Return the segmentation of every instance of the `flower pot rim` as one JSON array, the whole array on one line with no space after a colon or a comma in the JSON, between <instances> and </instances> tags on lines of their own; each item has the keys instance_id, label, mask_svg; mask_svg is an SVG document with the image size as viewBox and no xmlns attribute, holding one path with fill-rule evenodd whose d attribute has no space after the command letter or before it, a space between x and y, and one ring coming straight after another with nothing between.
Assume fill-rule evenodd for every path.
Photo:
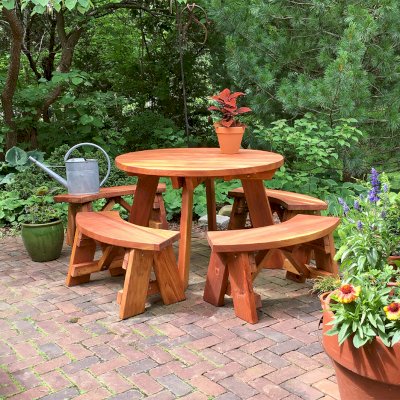
<instances>
[{"instance_id":1,"label":"flower pot rim","mask_svg":"<svg viewBox=\"0 0 400 400\"><path fill-rule=\"evenodd\" d=\"M342 345L339 345L337 335L329 336L324 333L332 327L325 325L334 318L334 314L329 308L329 303L333 292L331 292L323 299L320 297L324 315L323 330L323 347L328 356L341 365L355 373L373 380L381 381L390 384L400 385L400 378L397 365L400 358L400 342L391 347L387 347L378 336L371 342L357 349L354 346L351 339L347 339ZM385 359L384 366L389 370L382 374L382 360ZM395 377L395 383L389 379L389 374L391 378ZM371 364L376 368L368 368Z\"/></svg>"},{"instance_id":2,"label":"flower pot rim","mask_svg":"<svg viewBox=\"0 0 400 400\"><path fill-rule=\"evenodd\" d=\"M63 222L59 219L57 219L57 220L45 223L21 223L22 226L27 227L31 226L31 227L35 226L39 227L55 225L56 224L61 223Z\"/></svg>"},{"instance_id":3,"label":"flower pot rim","mask_svg":"<svg viewBox=\"0 0 400 400\"><path fill-rule=\"evenodd\" d=\"M241 122L236 125L227 127L223 125L219 122L216 122L212 125L216 128L223 128L227 129L236 128L247 128L247 125L242 123Z\"/></svg>"}]
</instances>

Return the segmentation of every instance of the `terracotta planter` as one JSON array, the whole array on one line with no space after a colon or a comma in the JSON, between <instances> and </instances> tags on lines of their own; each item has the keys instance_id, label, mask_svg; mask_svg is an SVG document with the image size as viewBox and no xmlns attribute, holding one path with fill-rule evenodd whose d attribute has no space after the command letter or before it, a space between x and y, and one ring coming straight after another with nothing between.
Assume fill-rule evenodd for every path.
<instances>
[{"instance_id":1,"label":"terracotta planter","mask_svg":"<svg viewBox=\"0 0 400 400\"><path fill-rule=\"evenodd\" d=\"M234 154L239 152L240 147L243 136L245 129L245 125L227 128L217 123L214 125L218 139L219 145L222 153L227 154Z\"/></svg>"},{"instance_id":2,"label":"terracotta planter","mask_svg":"<svg viewBox=\"0 0 400 400\"><path fill-rule=\"evenodd\" d=\"M389 256L388 259L389 264L394 265L395 265L394 262L395 261L400 261L400 256Z\"/></svg>"},{"instance_id":3,"label":"terracotta planter","mask_svg":"<svg viewBox=\"0 0 400 400\"><path fill-rule=\"evenodd\" d=\"M335 370L341 398L341 400L353 400L357 399L368 400L395 400L399 399L400 387L400 375L399 371L400 353L400 344L398 343L390 348L386 347L378 338L370 344L365 345L359 349L355 348L351 341L347 340L339 347L337 336L328 336L323 334L323 347L332 360ZM332 328L328 324L333 318L333 313L328 309L329 305L330 297L325 294L320 297L323 308L323 333Z\"/></svg>"}]
</instances>

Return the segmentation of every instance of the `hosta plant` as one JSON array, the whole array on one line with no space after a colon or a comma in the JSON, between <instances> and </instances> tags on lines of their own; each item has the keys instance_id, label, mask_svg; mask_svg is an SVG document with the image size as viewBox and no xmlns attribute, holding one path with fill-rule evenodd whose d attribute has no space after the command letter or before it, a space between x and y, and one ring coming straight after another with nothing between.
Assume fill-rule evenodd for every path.
<instances>
[{"instance_id":1,"label":"hosta plant","mask_svg":"<svg viewBox=\"0 0 400 400\"><path fill-rule=\"evenodd\" d=\"M222 118L218 121L222 126L227 127L231 127L240 126L241 124L239 121L238 116L247 113L252 110L248 107L237 107L237 99L241 96L245 95L245 93L239 92L232 92L226 88L218 94L211 97L219 106L212 105L207 109L222 114Z\"/></svg>"}]
</instances>

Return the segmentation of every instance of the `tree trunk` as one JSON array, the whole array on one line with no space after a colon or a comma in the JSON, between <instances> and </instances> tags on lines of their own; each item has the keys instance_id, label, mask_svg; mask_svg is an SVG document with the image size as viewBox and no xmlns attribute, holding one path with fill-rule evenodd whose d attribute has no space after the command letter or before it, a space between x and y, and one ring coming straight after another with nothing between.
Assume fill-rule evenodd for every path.
<instances>
[{"instance_id":1,"label":"tree trunk","mask_svg":"<svg viewBox=\"0 0 400 400\"><path fill-rule=\"evenodd\" d=\"M64 15L61 13L57 13L57 17L56 25L57 31L61 45L62 50L60 62L56 70L63 73L69 72L72 64L73 55L75 47L79 40L82 32L82 27L76 29L71 32L67 35L65 30L65 26ZM49 108L57 99L61 95L62 91L62 85L60 85L52 91L46 99L41 111L43 120L49 122Z\"/></svg>"},{"instance_id":2,"label":"tree trunk","mask_svg":"<svg viewBox=\"0 0 400 400\"><path fill-rule=\"evenodd\" d=\"M1 100L4 116L4 121L9 130L6 135L6 150L17 144L17 133L14 119L13 104L13 100L17 85L20 68L21 55L21 51L23 40L23 28L15 10L8 10L3 7L2 11L4 19L8 22L10 29L11 35L10 58L10 62L6 78L5 85L1 94Z\"/></svg>"}]
</instances>

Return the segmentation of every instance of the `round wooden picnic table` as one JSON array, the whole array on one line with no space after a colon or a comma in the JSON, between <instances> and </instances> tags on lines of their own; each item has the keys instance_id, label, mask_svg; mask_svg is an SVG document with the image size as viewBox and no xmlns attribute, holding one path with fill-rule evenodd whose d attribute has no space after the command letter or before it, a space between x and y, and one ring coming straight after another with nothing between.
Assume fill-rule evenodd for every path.
<instances>
[{"instance_id":1,"label":"round wooden picnic table","mask_svg":"<svg viewBox=\"0 0 400 400\"><path fill-rule=\"evenodd\" d=\"M116 157L115 162L117 167L131 175L138 176L138 183L129 219L130 222L140 225L147 226L151 213L153 201L160 177L170 177L175 188L182 188L182 202L180 226L181 237L179 247L178 267L180 276L186 287L189 276L193 203L193 191L200 183L205 182L206 188L208 219L209 230L216 230L214 178L221 178L225 180L241 179L253 226L258 227L273 224L272 214L264 188L263 180L272 178L276 170L284 163L283 155L265 151L241 149L238 154L222 154L219 148L173 148L141 151L128 153Z\"/></svg>"}]
</instances>

